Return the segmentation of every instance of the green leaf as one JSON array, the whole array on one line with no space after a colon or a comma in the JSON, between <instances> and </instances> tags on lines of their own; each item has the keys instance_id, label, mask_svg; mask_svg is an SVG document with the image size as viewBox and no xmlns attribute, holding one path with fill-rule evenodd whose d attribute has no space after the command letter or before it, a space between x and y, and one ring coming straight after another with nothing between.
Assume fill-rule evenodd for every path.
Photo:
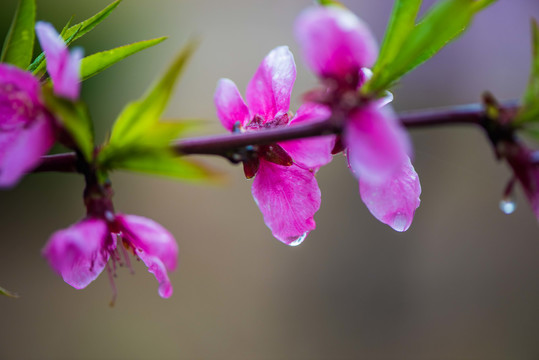
<instances>
[{"instance_id":1,"label":"green leaf","mask_svg":"<svg viewBox=\"0 0 539 360\"><path fill-rule=\"evenodd\" d=\"M149 129L135 142L121 144L113 143L106 144L101 150L98 156L98 164L103 168L110 170L115 168L114 164L120 163L125 159L136 154L143 154L158 151L168 151L171 142L178 137L196 126L193 121L182 121L180 122L160 122L154 125Z\"/></svg>"},{"instance_id":2,"label":"green leaf","mask_svg":"<svg viewBox=\"0 0 539 360\"><path fill-rule=\"evenodd\" d=\"M122 0L117 0L112 3L96 14L88 19L75 25L71 25L73 18L73 16L64 27L61 33L62 38L65 40L67 47L73 42L89 32L110 15L116 8ZM28 71L32 71L36 75L40 74L44 69L46 64L44 54L42 52L32 63L28 69Z\"/></svg>"},{"instance_id":3,"label":"green leaf","mask_svg":"<svg viewBox=\"0 0 539 360\"><path fill-rule=\"evenodd\" d=\"M34 29L36 14L36 7L35 0L20 0L12 23L4 43L0 58L0 62L9 63L24 69L30 64L32 58L35 35Z\"/></svg>"},{"instance_id":4,"label":"green leaf","mask_svg":"<svg viewBox=\"0 0 539 360\"><path fill-rule=\"evenodd\" d=\"M523 102L525 106L531 106L535 104L539 103L539 27L536 20L534 18L532 21L532 61L531 72L528 87L525 93L524 97Z\"/></svg>"},{"instance_id":5,"label":"green leaf","mask_svg":"<svg viewBox=\"0 0 539 360\"><path fill-rule=\"evenodd\" d=\"M167 105L169 99L175 84L185 65L195 49L195 43L191 42L183 49L162 77L150 90L145 96L139 100L128 104L116 121L111 134L110 143L120 147L130 143L135 143L158 122Z\"/></svg>"},{"instance_id":6,"label":"green leaf","mask_svg":"<svg viewBox=\"0 0 539 360\"><path fill-rule=\"evenodd\" d=\"M51 86L46 86L43 91L44 96L47 107L56 117L61 123L65 129L70 134L74 144L66 144L67 146L80 151L83 155L88 163L93 159L94 144L94 138L93 125L90 118L88 110L85 104L81 101L75 102L54 96Z\"/></svg>"},{"instance_id":7,"label":"green leaf","mask_svg":"<svg viewBox=\"0 0 539 360\"><path fill-rule=\"evenodd\" d=\"M93 54L83 59L81 63L81 79L85 80L95 75L118 62L140 51L158 44L165 40L167 37L161 37L159 38L138 42L113 49Z\"/></svg>"},{"instance_id":8,"label":"green leaf","mask_svg":"<svg viewBox=\"0 0 539 360\"><path fill-rule=\"evenodd\" d=\"M415 21L422 2L422 0L396 0L394 4L392 12L385 35L377 62L373 69L373 73L377 73L394 59L401 49L402 45L415 25Z\"/></svg>"},{"instance_id":9,"label":"green leaf","mask_svg":"<svg viewBox=\"0 0 539 360\"><path fill-rule=\"evenodd\" d=\"M382 66L376 66L377 70L371 79L362 90L363 93L379 93L386 90L403 76L440 51L443 47L463 33L471 23L476 13L488 6L497 0L446 0L435 4L418 24L409 30L411 13L395 26L408 28L408 35L404 38L399 37L395 40L387 40L394 42L390 49L386 50L389 54L390 61ZM387 61L388 54L384 54L380 61ZM388 39L394 39L395 35L390 34ZM401 45L397 48L395 44Z\"/></svg>"},{"instance_id":10,"label":"green leaf","mask_svg":"<svg viewBox=\"0 0 539 360\"><path fill-rule=\"evenodd\" d=\"M530 76L527 88L523 96L522 102L522 106L515 120L515 125L519 126L523 126L525 130L534 135L538 135L537 126L539 122L539 27L536 20L532 18L532 55ZM528 129L533 126L533 130ZM535 136L538 141L539 137Z\"/></svg>"},{"instance_id":11,"label":"green leaf","mask_svg":"<svg viewBox=\"0 0 539 360\"><path fill-rule=\"evenodd\" d=\"M171 177L176 179L192 181L205 180L209 180L218 178L218 174L206 167L193 161L189 161L179 157L169 148L149 150L140 148L130 148L124 152L115 152L115 157L110 158L104 169L107 171L114 169L120 169L149 174Z\"/></svg>"},{"instance_id":12,"label":"green leaf","mask_svg":"<svg viewBox=\"0 0 539 360\"><path fill-rule=\"evenodd\" d=\"M83 36L89 32L109 16L116 7L120 4L122 0L116 0L95 15L84 21L68 28L63 35L63 37L69 45L69 44Z\"/></svg>"},{"instance_id":13,"label":"green leaf","mask_svg":"<svg viewBox=\"0 0 539 360\"><path fill-rule=\"evenodd\" d=\"M1 287L0 288L0 295L9 297L13 298L17 298L20 297L16 294L5 289Z\"/></svg>"},{"instance_id":14,"label":"green leaf","mask_svg":"<svg viewBox=\"0 0 539 360\"><path fill-rule=\"evenodd\" d=\"M317 0L318 3L323 6L334 6L345 7L341 2L334 0Z\"/></svg>"}]
</instances>

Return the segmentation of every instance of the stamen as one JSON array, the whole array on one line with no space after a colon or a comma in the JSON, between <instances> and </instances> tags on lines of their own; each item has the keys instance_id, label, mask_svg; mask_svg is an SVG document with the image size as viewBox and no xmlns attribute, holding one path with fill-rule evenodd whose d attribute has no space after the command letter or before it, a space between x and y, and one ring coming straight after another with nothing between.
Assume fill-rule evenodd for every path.
<instances>
[{"instance_id":1,"label":"stamen","mask_svg":"<svg viewBox=\"0 0 539 360\"><path fill-rule=\"evenodd\" d=\"M132 275L135 273L129 258L129 255L126 249L124 244L126 244L127 245L125 241L122 239L120 247L125 261L125 263L129 270Z\"/></svg>"},{"instance_id":2,"label":"stamen","mask_svg":"<svg viewBox=\"0 0 539 360\"><path fill-rule=\"evenodd\" d=\"M112 307L114 307L117 296L117 289L115 283L113 274L108 262L107 262L106 266L109 280L110 286L111 284L112 294L112 298L109 304Z\"/></svg>"}]
</instances>

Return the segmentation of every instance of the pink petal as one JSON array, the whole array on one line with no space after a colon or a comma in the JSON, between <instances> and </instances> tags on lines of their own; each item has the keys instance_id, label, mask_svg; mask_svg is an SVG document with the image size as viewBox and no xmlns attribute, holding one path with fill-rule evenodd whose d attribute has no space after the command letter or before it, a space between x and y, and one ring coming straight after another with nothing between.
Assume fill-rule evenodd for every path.
<instances>
[{"instance_id":1,"label":"pink petal","mask_svg":"<svg viewBox=\"0 0 539 360\"><path fill-rule=\"evenodd\" d=\"M344 137L345 144L348 149L348 162L355 176L372 184L386 182L394 176L394 172L400 167L406 156L410 154L411 145L407 134L390 107L380 108L375 104L352 113L346 125Z\"/></svg>"},{"instance_id":2,"label":"pink petal","mask_svg":"<svg viewBox=\"0 0 539 360\"><path fill-rule=\"evenodd\" d=\"M139 249L135 249L136 253L139 258L143 261L148 268L148 271L154 275L159 284L158 293L163 298L169 298L173 293L173 288L169 279L166 268L162 261L156 256L152 256Z\"/></svg>"},{"instance_id":3,"label":"pink petal","mask_svg":"<svg viewBox=\"0 0 539 360\"><path fill-rule=\"evenodd\" d=\"M44 22L38 22L36 25L36 33L47 60L47 70L52 80L55 94L73 100L77 100L80 92L80 62L83 56L82 49L74 49L70 54L64 41L51 24Z\"/></svg>"},{"instance_id":4,"label":"pink petal","mask_svg":"<svg viewBox=\"0 0 539 360\"><path fill-rule=\"evenodd\" d=\"M292 90L296 77L296 68L293 56L287 46L280 46L271 51L263 60L247 87L246 96L247 102L251 111L252 115L261 115L266 121L272 120L278 115L286 114L289 109L290 99Z\"/></svg>"},{"instance_id":5,"label":"pink petal","mask_svg":"<svg viewBox=\"0 0 539 360\"><path fill-rule=\"evenodd\" d=\"M232 132L236 123L239 122L241 126L245 127L250 118L249 111L243 99L234 82L229 79L220 79L217 86L214 97L214 102L217 109L217 115L224 127L228 130Z\"/></svg>"},{"instance_id":6,"label":"pink petal","mask_svg":"<svg viewBox=\"0 0 539 360\"><path fill-rule=\"evenodd\" d=\"M259 170L254 180L252 188L252 194L264 217L264 221L272 232L274 237L286 244L294 246L299 245L305 238L310 231L315 229L314 215L320 206L321 196L319 188L313 173L307 170L294 165L286 167L274 164L261 159Z\"/></svg>"},{"instance_id":7,"label":"pink petal","mask_svg":"<svg viewBox=\"0 0 539 360\"><path fill-rule=\"evenodd\" d=\"M380 221L388 225L398 232L406 231L411 225L415 211L418 207L420 203L421 188L418 176L413 167L408 157L391 179L383 183L373 185L360 179L359 184L360 194L363 201L371 213Z\"/></svg>"},{"instance_id":8,"label":"pink petal","mask_svg":"<svg viewBox=\"0 0 539 360\"><path fill-rule=\"evenodd\" d=\"M168 270L175 270L177 266L179 249L177 243L172 235L166 229L156 222L150 219L141 216L118 214L116 218L121 224L125 232L125 236L134 248L142 251L149 256L158 258L165 265Z\"/></svg>"},{"instance_id":9,"label":"pink petal","mask_svg":"<svg viewBox=\"0 0 539 360\"><path fill-rule=\"evenodd\" d=\"M42 252L43 256L47 259L50 265L58 274L62 276L65 282L77 289L83 289L90 283L97 278L104 268L108 260L108 252L103 251L108 232L106 223L100 219L85 219L64 230L60 230L53 234L45 246Z\"/></svg>"},{"instance_id":10,"label":"pink petal","mask_svg":"<svg viewBox=\"0 0 539 360\"><path fill-rule=\"evenodd\" d=\"M331 162L332 158L331 152L335 144L336 137L332 135L304 139L287 141L279 143L288 153L293 159L296 164L307 169L317 170L321 167ZM324 121L331 116L331 112L329 108L323 105L312 103L306 103L299 108L295 117L289 122L288 126L293 126L299 124L306 124L314 122Z\"/></svg>"},{"instance_id":11,"label":"pink petal","mask_svg":"<svg viewBox=\"0 0 539 360\"><path fill-rule=\"evenodd\" d=\"M523 144L514 142L516 143L505 143L505 151L508 162L512 169L514 174L520 183L523 189L525 194L528 199L537 218L539 221L539 167L532 160L533 156L532 151Z\"/></svg>"},{"instance_id":12,"label":"pink petal","mask_svg":"<svg viewBox=\"0 0 539 360\"><path fill-rule=\"evenodd\" d=\"M41 157L49 151L55 140L53 128L50 120L47 115L41 113L37 119L28 119L33 122L25 128L17 129L8 132L0 130L0 187L9 187L14 185L28 172L40 163Z\"/></svg>"},{"instance_id":13,"label":"pink petal","mask_svg":"<svg viewBox=\"0 0 539 360\"><path fill-rule=\"evenodd\" d=\"M302 12L296 21L294 27L295 36L301 48L305 61L312 71L322 77L329 77L344 80L348 77L357 75L360 68L373 66L378 54L378 49L375 39L367 26L361 20L348 10L334 6L319 6L309 8Z\"/></svg>"}]
</instances>

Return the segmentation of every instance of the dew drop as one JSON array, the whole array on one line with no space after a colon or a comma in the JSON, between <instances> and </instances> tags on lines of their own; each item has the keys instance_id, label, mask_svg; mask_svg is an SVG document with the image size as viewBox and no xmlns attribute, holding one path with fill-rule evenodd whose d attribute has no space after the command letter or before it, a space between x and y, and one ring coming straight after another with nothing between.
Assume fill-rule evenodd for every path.
<instances>
[{"instance_id":1,"label":"dew drop","mask_svg":"<svg viewBox=\"0 0 539 360\"><path fill-rule=\"evenodd\" d=\"M400 232L404 232L408 227L408 221L407 217L403 214L396 214L391 224L390 225L394 230Z\"/></svg>"},{"instance_id":2,"label":"dew drop","mask_svg":"<svg viewBox=\"0 0 539 360\"><path fill-rule=\"evenodd\" d=\"M308 234L308 232L306 232L288 244L290 246L294 247L299 245L304 241Z\"/></svg>"},{"instance_id":3,"label":"dew drop","mask_svg":"<svg viewBox=\"0 0 539 360\"><path fill-rule=\"evenodd\" d=\"M502 212L506 214L512 214L516 209L516 205L515 201L509 198L505 198L500 201L499 206Z\"/></svg>"}]
</instances>

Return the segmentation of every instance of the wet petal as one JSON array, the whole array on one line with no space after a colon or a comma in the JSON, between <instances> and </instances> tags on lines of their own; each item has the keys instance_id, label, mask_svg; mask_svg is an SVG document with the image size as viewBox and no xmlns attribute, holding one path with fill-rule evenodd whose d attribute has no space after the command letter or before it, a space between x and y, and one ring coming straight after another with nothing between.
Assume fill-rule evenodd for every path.
<instances>
[{"instance_id":1,"label":"wet petal","mask_svg":"<svg viewBox=\"0 0 539 360\"><path fill-rule=\"evenodd\" d=\"M168 270L175 270L177 266L179 249L176 241L170 232L156 222L150 219L141 216L118 214L116 218L121 224L125 233L125 237L135 249L141 250L149 256L159 258L161 262L165 265Z\"/></svg>"},{"instance_id":2,"label":"wet petal","mask_svg":"<svg viewBox=\"0 0 539 360\"><path fill-rule=\"evenodd\" d=\"M167 271L165 266L159 257L150 255L142 250L139 249L135 250L137 255L145 264L148 268L148 271L154 275L159 284L158 293L163 298L169 298L173 293L173 288L169 279Z\"/></svg>"},{"instance_id":3,"label":"wet petal","mask_svg":"<svg viewBox=\"0 0 539 360\"><path fill-rule=\"evenodd\" d=\"M316 170L332 161L332 150L335 146L336 136L334 135L323 136L282 142L278 143L293 158L294 162L300 166L309 169ZM306 103L299 108L295 117L290 121L289 126L326 120L331 116L331 112L329 108L323 105L311 103Z\"/></svg>"},{"instance_id":4,"label":"wet petal","mask_svg":"<svg viewBox=\"0 0 539 360\"><path fill-rule=\"evenodd\" d=\"M247 87L246 98L252 115L261 115L266 121L272 120L279 114L286 114L289 109L290 99L292 90L296 77L296 68L293 56L287 46L280 46L271 51L263 60Z\"/></svg>"},{"instance_id":5,"label":"wet petal","mask_svg":"<svg viewBox=\"0 0 539 360\"><path fill-rule=\"evenodd\" d=\"M85 219L64 230L60 230L53 234L45 246L42 252L43 256L47 259L50 265L58 274L62 276L65 282L77 289L83 289L90 283L97 278L104 268L108 260L108 252L103 251L108 232L106 224L103 220L97 219Z\"/></svg>"},{"instance_id":6,"label":"wet petal","mask_svg":"<svg viewBox=\"0 0 539 360\"><path fill-rule=\"evenodd\" d=\"M371 213L380 221L388 225L397 231L405 231L411 226L415 211L418 207L420 203L421 188L418 176L408 157L392 178L383 183L373 185L360 179L359 184L360 194L363 201Z\"/></svg>"},{"instance_id":7,"label":"wet petal","mask_svg":"<svg viewBox=\"0 0 539 360\"><path fill-rule=\"evenodd\" d=\"M372 66L378 55L378 49L375 39L367 26L351 12L346 9L334 6L319 6L309 8L302 12L296 21L294 27L295 36L301 48L305 61L312 71L322 77L329 77L344 80L348 77L356 77L360 68Z\"/></svg>"},{"instance_id":8,"label":"wet petal","mask_svg":"<svg viewBox=\"0 0 539 360\"><path fill-rule=\"evenodd\" d=\"M394 176L394 172L399 168L411 150L410 141L407 134L390 107L378 108L376 104L354 112L349 118L345 129L344 140L348 150L348 160L351 168L356 177L373 184L386 182Z\"/></svg>"},{"instance_id":9,"label":"wet petal","mask_svg":"<svg viewBox=\"0 0 539 360\"><path fill-rule=\"evenodd\" d=\"M8 132L0 131L0 187L9 187L14 185L28 172L39 164L42 156L48 152L54 143L55 139L51 120L44 114L40 114L40 117L36 119L31 119L32 123L25 128L13 130Z\"/></svg>"},{"instance_id":10,"label":"wet petal","mask_svg":"<svg viewBox=\"0 0 539 360\"><path fill-rule=\"evenodd\" d=\"M261 159L259 169L252 186L252 194L264 217L264 221L277 239L288 245L297 245L302 242L310 231L315 229L314 215L320 206L321 196L319 188L313 173L307 170L294 165L287 167L279 166Z\"/></svg>"},{"instance_id":11,"label":"wet petal","mask_svg":"<svg viewBox=\"0 0 539 360\"><path fill-rule=\"evenodd\" d=\"M244 128L249 120L249 110L234 82L226 78L224 79L220 79L217 86L214 97L214 101L217 111L217 115L224 127L228 130L232 132L236 123L239 122Z\"/></svg>"},{"instance_id":12,"label":"wet petal","mask_svg":"<svg viewBox=\"0 0 539 360\"><path fill-rule=\"evenodd\" d=\"M506 143L505 150L507 160L512 169L514 174L520 183L523 189L525 194L528 199L537 218L539 221L539 166L532 162L532 153L524 144L516 143Z\"/></svg>"},{"instance_id":13,"label":"wet petal","mask_svg":"<svg viewBox=\"0 0 539 360\"><path fill-rule=\"evenodd\" d=\"M47 60L47 70L52 80L55 94L65 97L72 100L77 100L80 92L80 63L83 56L83 51L79 48L75 49L70 53L64 41L51 24L44 22L38 22L36 25L36 33Z\"/></svg>"}]
</instances>

